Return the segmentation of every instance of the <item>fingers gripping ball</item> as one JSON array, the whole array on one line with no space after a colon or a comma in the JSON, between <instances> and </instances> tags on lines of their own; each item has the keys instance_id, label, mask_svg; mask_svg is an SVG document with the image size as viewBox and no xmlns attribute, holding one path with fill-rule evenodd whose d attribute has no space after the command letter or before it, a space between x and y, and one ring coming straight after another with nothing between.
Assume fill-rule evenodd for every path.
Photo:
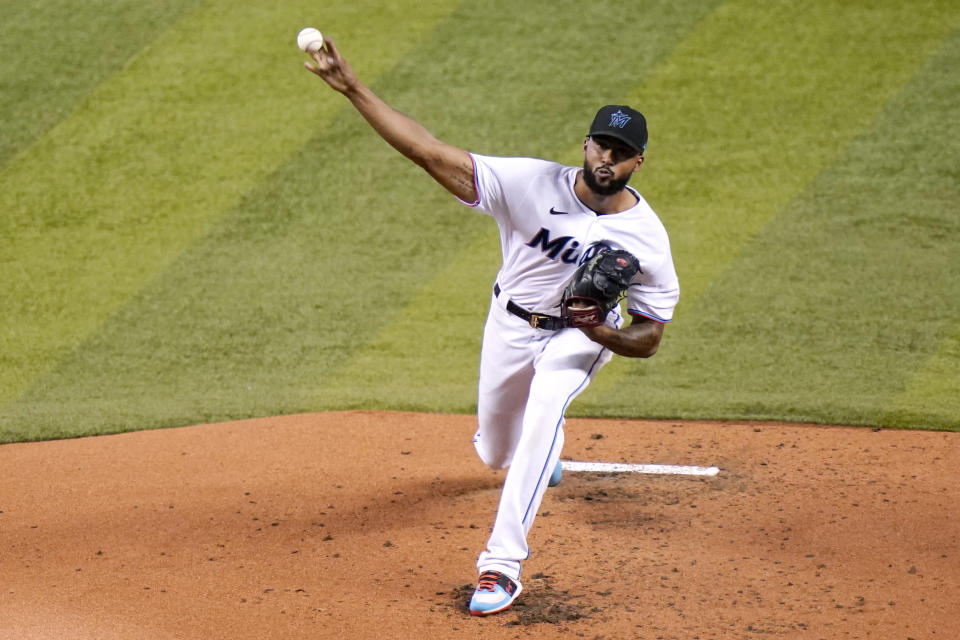
<instances>
[{"instance_id":1,"label":"fingers gripping ball","mask_svg":"<svg viewBox=\"0 0 960 640\"><path fill-rule=\"evenodd\" d=\"M608 249L599 253L579 267L564 289L561 305L561 312L567 326L574 327L588 327L603 324L608 313L619 302L633 277L640 271L639 262L633 255L626 251Z\"/></svg>"},{"instance_id":2,"label":"fingers gripping ball","mask_svg":"<svg viewBox=\"0 0 960 640\"><path fill-rule=\"evenodd\" d=\"M311 27L303 28L298 34L297 39L298 47L306 53L313 54L322 47L324 43L322 33L315 28Z\"/></svg>"}]
</instances>

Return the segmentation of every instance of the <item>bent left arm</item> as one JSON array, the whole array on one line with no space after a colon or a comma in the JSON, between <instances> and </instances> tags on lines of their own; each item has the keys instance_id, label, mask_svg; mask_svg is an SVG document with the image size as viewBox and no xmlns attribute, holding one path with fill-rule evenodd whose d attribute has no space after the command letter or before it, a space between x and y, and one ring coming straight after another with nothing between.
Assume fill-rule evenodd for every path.
<instances>
[{"instance_id":1,"label":"bent left arm","mask_svg":"<svg viewBox=\"0 0 960 640\"><path fill-rule=\"evenodd\" d=\"M580 328L590 339L602 345L617 354L622 356L638 358L649 358L655 354L662 338L664 325L641 316L634 316L631 324L618 330L604 325Z\"/></svg>"}]
</instances>

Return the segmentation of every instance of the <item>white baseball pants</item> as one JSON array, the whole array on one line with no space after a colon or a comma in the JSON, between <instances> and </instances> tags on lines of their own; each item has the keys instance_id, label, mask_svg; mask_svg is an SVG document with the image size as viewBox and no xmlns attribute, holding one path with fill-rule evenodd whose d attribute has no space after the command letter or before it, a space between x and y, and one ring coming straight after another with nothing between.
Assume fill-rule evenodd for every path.
<instances>
[{"instance_id":1,"label":"white baseball pants","mask_svg":"<svg viewBox=\"0 0 960 640\"><path fill-rule=\"evenodd\" d=\"M497 570L519 581L521 564L529 555L527 537L555 466L559 460L564 440L564 412L571 401L586 388L595 373L612 358L612 353L576 329L553 331L534 329L524 320L506 311L507 294L493 298L484 331L479 378L478 417L479 428L474 438L475 447L483 462L494 468L509 467L504 483L495 522L486 550L480 554L477 564L479 571ZM623 320L616 308L607 319L609 324L619 327Z\"/></svg>"}]
</instances>

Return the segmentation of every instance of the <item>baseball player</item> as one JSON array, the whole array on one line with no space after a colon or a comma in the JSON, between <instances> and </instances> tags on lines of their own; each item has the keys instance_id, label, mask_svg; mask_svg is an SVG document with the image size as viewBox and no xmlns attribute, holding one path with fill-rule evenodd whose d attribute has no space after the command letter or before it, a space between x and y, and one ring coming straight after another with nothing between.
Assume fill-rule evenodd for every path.
<instances>
[{"instance_id":1,"label":"baseball player","mask_svg":"<svg viewBox=\"0 0 960 640\"><path fill-rule=\"evenodd\" d=\"M642 114L624 105L609 105L599 109L583 144L584 166L570 167L540 159L495 157L475 154L437 140L420 124L390 107L362 83L328 37L305 67L345 96L384 140L420 167L466 205L494 218L499 227L503 261L492 289L491 302L483 336L479 377L478 428L473 441L480 458L492 468L508 468L491 534L477 562L479 581L468 608L473 615L487 615L508 609L521 592L521 564L529 555L527 536L547 486L560 482L565 409L613 354L645 358L654 355L678 300L679 289L666 231L652 208L627 182L643 163L648 130ZM623 250L635 257L638 268L625 289L630 322L626 324L617 304L595 323L577 323L573 328L563 315L563 289L580 267L605 250Z\"/></svg>"}]
</instances>

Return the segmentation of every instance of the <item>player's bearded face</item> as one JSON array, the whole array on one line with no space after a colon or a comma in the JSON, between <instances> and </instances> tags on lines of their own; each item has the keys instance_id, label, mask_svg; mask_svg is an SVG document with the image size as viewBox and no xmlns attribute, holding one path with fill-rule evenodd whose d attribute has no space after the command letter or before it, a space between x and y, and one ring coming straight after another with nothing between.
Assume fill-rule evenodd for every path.
<instances>
[{"instance_id":1,"label":"player's bearded face","mask_svg":"<svg viewBox=\"0 0 960 640\"><path fill-rule=\"evenodd\" d=\"M617 178L613 168L608 165L604 165L600 164L593 168L589 167L589 161L585 159L583 169L583 176L586 186L594 193L601 196L606 196L613 195L623 190L629 181L632 173L628 173L621 178ZM600 176L594 173L600 171Z\"/></svg>"}]
</instances>

